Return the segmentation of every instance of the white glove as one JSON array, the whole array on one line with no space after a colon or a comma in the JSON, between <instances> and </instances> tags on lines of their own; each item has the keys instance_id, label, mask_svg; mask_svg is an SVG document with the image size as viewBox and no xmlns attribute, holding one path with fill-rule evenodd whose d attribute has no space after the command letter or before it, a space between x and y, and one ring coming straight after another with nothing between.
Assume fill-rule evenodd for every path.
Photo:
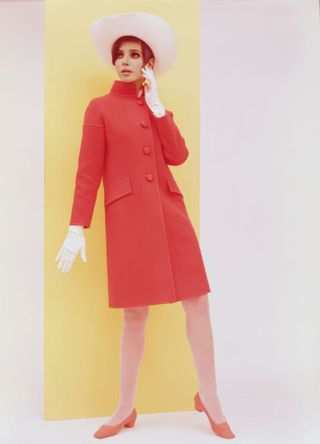
<instances>
[{"instance_id":1,"label":"white glove","mask_svg":"<svg viewBox=\"0 0 320 444\"><path fill-rule=\"evenodd\" d=\"M61 272L68 272L71 268L74 261L80 249L82 261L85 262L87 261L86 256L86 244L84 235L83 230L83 226L74 225L70 225L69 227L67 236L58 254L55 259L55 261L60 260L58 266L59 269L62 268Z\"/></svg>"},{"instance_id":2,"label":"white glove","mask_svg":"<svg viewBox=\"0 0 320 444\"><path fill-rule=\"evenodd\" d=\"M143 77L148 81L144 83L145 97L146 102L153 114L157 117L161 117L165 115L165 110L159 99L158 95L157 86L153 71L150 67L147 66L142 68L141 69Z\"/></svg>"}]
</instances>

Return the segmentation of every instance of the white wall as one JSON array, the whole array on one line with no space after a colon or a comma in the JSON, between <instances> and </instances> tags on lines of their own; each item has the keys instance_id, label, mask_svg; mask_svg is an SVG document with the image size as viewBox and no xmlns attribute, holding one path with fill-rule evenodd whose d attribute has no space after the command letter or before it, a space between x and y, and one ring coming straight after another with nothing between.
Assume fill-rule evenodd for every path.
<instances>
[{"instance_id":1,"label":"white wall","mask_svg":"<svg viewBox=\"0 0 320 444\"><path fill-rule=\"evenodd\" d=\"M299 415L306 407L312 409L311 399L318 400L320 393L319 381L320 361L319 356L320 272L319 147L320 138L319 113L319 15L317 1L283 0L227 1L202 1L201 96L201 242L215 295L211 308L216 335L217 363L222 393L233 399L237 396L248 396L260 405L266 402L265 398L291 404L293 414Z\"/></svg>"},{"instance_id":2,"label":"white wall","mask_svg":"<svg viewBox=\"0 0 320 444\"><path fill-rule=\"evenodd\" d=\"M1 354L0 377L0 432L5 413L25 413L42 416L43 392L43 208L43 172L44 150L43 140L44 114L44 70L43 66L44 36L44 4L40 2L0 2L0 120L1 124L0 139L0 186L1 192L0 245L0 344Z\"/></svg>"}]
</instances>

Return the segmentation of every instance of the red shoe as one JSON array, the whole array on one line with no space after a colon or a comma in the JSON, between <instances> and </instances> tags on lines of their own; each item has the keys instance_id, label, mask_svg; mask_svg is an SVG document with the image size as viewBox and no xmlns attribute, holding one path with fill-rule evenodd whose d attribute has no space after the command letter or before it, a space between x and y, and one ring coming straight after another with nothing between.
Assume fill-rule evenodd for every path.
<instances>
[{"instance_id":1,"label":"red shoe","mask_svg":"<svg viewBox=\"0 0 320 444\"><path fill-rule=\"evenodd\" d=\"M204 411L208 418L212 429L218 436L225 438L230 439L235 437L235 435L231 430L229 426L228 422L219 423L215 423L209 414L201 400L199 393L197 392L194 397L194 401L195 409L200 412Z\"/></svg>"},{"instance_id":2,"label":"red shoe","mask_svg":"<svg viewBox=\"0 0 320 444\"><path fill-rule=\"evenodd\" d=\"M129 416L125 419L119 423L114 425L109 425L105 424L100 427L94 434L93 436L97 438L103 438L115 435L116 434L124 427L133 427L135 423L137 415L135 408L134 408Z\"/></svg>"}]
</instances>

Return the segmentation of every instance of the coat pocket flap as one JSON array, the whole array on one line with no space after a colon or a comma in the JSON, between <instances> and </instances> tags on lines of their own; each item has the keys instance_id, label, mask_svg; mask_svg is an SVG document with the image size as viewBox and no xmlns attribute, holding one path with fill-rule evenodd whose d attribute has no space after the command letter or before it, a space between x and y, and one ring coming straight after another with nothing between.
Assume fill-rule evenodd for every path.
<instances>
[{"instance_id":1,"label":"coat pocket flap","mask_svg":"<svg viewBox=\"0 0 320 444\"><path fill-rule=\"evenodd\" d=\"M119 198L131 193L132 191L130 182L129 177L125 177L111 186L107 187L106 191L105 200L105 205L107 205Z\"/></svg>"},{"instance_id":2,"label":"coat pocket flap","mask_svg":"<svg viewBox=\"0 0 320 444\"><path fill-rule=\"evenodd\" d=\"M183 194L179 188L176 182L172 177L168 176L167 181L169 189L172 193L176 193L181 195L183 198Z\"/></svg>"}]
</instances>

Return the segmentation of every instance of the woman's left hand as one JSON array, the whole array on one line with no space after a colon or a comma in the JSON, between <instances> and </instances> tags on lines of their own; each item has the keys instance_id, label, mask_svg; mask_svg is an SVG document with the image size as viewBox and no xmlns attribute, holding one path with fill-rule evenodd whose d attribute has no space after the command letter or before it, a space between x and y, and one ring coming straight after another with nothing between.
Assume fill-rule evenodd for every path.
<instances>
[{"instance_id":1,"label":"woman's left hand","mask_svg":"<svg viewBox=\"0 0 320 444\"><path fill-rule=\"evenodd\" d=\"M157 117L161 117L165 115L165 110L159 99L158 95L157 86L153 71L150 67L146 66L141 69L143 77L148 81L144 83L145 99L147 104L153 113Z\"/></svg>"}]
</instances>

